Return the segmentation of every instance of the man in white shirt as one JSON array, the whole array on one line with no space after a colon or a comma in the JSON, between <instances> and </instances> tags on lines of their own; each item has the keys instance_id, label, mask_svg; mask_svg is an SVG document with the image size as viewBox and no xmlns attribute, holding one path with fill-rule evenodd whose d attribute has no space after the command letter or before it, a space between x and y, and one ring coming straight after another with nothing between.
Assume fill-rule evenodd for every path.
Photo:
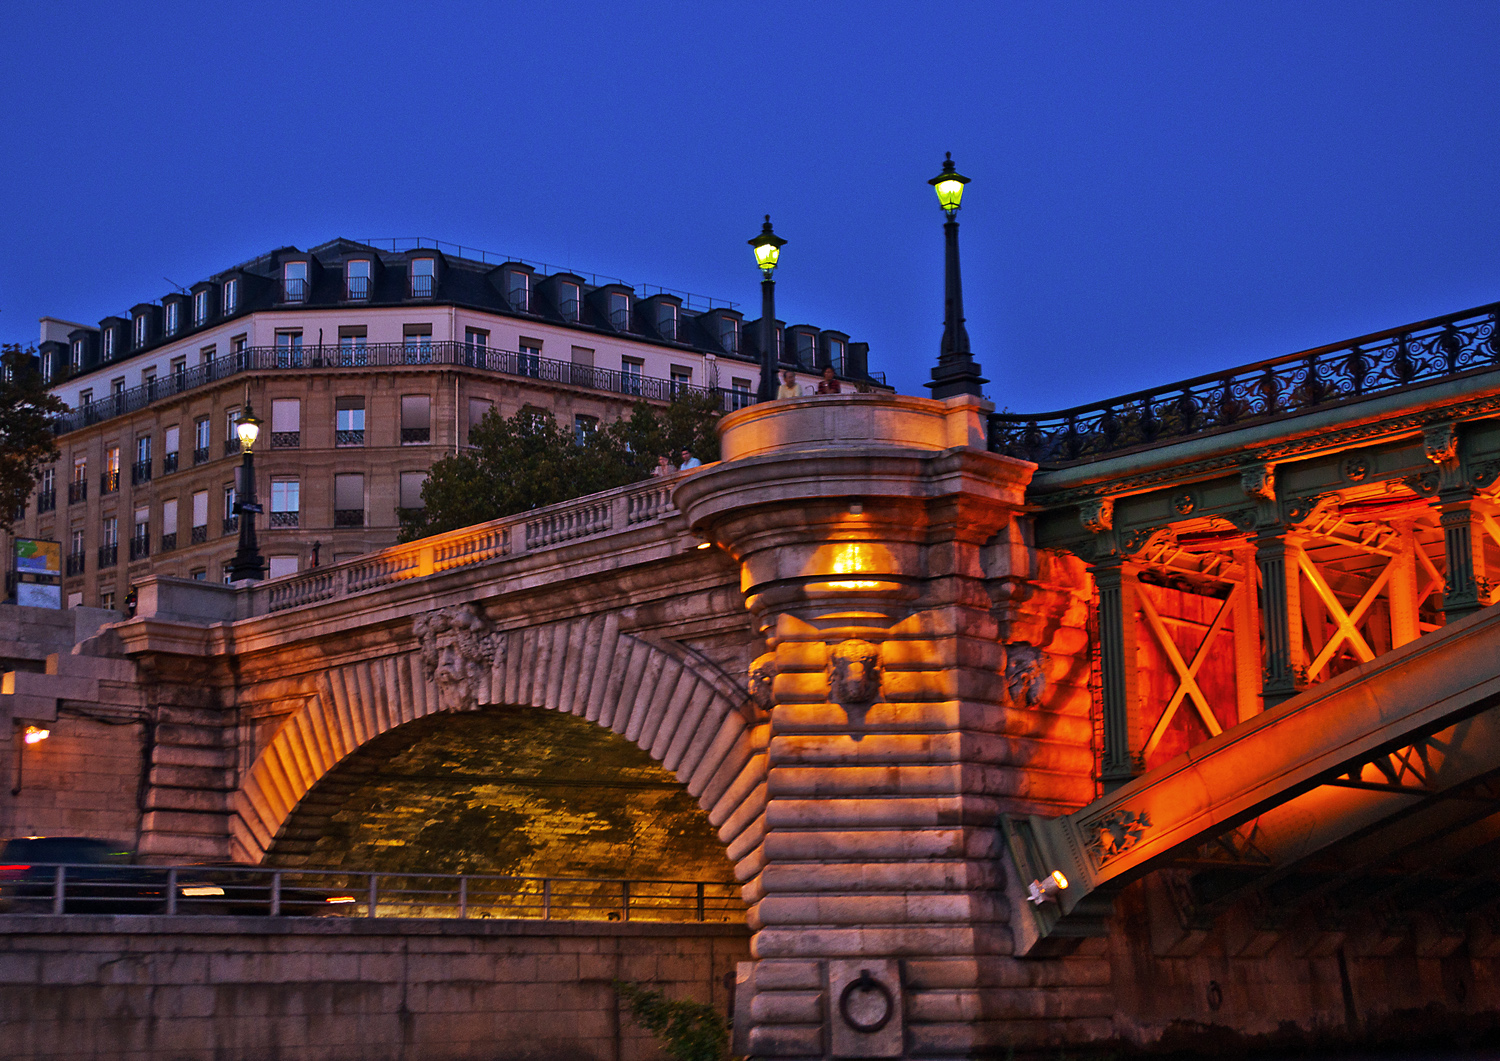
<instances>
[{"instance_id":1,"label":"man in white shirt","mask_svg":"<svg viewBox=\"0 0 1500 1061\"><path fill-rule=\"evenodd\" d=\"M691 469L700 467L703 463L692 455L688 449L681 450L681 462L679 466L679 470L684 471Z\"/></svg>"}]
</instances>

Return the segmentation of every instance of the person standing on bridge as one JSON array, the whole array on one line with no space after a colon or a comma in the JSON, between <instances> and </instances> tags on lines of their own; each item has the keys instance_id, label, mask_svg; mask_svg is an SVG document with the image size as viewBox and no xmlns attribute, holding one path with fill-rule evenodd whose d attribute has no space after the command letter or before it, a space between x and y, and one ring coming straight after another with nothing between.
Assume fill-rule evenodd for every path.
<instances>
[{"instance_id":1,"label":"person standing on bridge","mask_svg":"<svg viewBox=\"0 0 1500 1061\"><path fill-rule=\"evenodd\" d=\"M820 395L825 394L837 394L842 392L842 386L836 377L833 366L827 366L823 372L823 377L818 384L816 393Z\"/></svg>"},{"instance_id":2,"label":"person standing on bridge","mask_svg":"<svg viewBox=\"0 0 1500 1061\"><path fill-rule=\"evenodd\" d=\"M702 462L690 453L688 449L681 450L681 462L679 466L679 471L684 471L696 468L701 467Z\"/></svg>"},{"instance_id":3,"label":"person standing on bridge","mask_svg":"<svg viewBox=\"0 0 1500 1061\"><path fill-rule=\"evenodd\" d=\"M795 372L788 370L783 373L783 380L778 388L776 396L777 400L799 397L800 393L796 381Z\"/></svg>"},{"instance_id":4,"label":"person standing on bridge","mask_svg":"<svg viewBox=\"0 0 1500 1061\"><path fill-rule=\"evenodd\" d=\"M651 473L653 477L661 477L673 475L676 470L669 462L665 455L661 455Z\"/></svg>"}]
</instances>

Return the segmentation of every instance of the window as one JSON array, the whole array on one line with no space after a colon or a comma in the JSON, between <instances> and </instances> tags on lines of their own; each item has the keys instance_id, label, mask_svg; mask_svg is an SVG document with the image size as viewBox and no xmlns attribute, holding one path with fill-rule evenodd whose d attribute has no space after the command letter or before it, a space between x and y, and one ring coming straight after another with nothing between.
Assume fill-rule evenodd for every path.
<instances>
[{"instance_id":1,"label":"window","mask_svg":"<svg viewBox=\"0 0 1500 1061\"><path fill-rule=\"evenodd\" d=\"M628 330L629 322L629 298L625 293L614 292L609 295L609 313L611 326L617 330L624 331Z\"/></svg>"},{"instance_id":2,"label":"window","mask_svg":"<svg viewBox=\"0 0 1500 1061\"><path fill-rule=\"evenodd\" d=\"M307 297L308 264L304 261L294 261L283 263L283 300L287 302L304 302Z\"/></svg>"},{"instance_id":3,"label":"window","mask_svg":"<svg viewBox=\"0 0 1500 1061\"><path fill-rule=\"evenodd\" d=\"M434 293L435 267L435 260L430 258L418 258L411 261L411 296L415 298L431 298Z\"/></svg>"},{"instance_id":4,"label":"window","mask_svg":"<svg viewBox=\"0 0 1500 1061\"><path fill-rule=\"evenodd\" d=\"M675 304L665 303L658 303L657 312L657 329L660 336L664 339L673 341L677 340L678 308Z\"/></svg>"},{"instance_id":5,"label":"window","mask_svg":"<svg viewBox=\"0 0 1500 1061\"><path fill-rule=\"evenodd\" d=\"M727 353L734 354L739 353L739 321L729 317L719 317L719 340L721 348Z\"/></svg>"},{"instance_id":6,"label":"window","mask_svg":"<svg viewBox=\"0 0 1500 1061\"><path fill-rule=\"evenodd\" d=\"M194 492L191 498L192 519L191 534L191 539L194 544L206 543L208 527L209 494L207 490Z\"/></svg>"},{"instance_id":7,"label":"window","mask_svg":"<svg viewBox=\"0 0 1500 1061\"><path fill-rule=\"evenodd\" d=\"M303 339L303 333L299 330L277 331L275 335L276 349L276 368L293 368L302 367L303 363L302 349Z\"/></svg>"},{"instance_id":8,"label":"window","mask_svg":"<svg viewBox=\"0 0 1500 1061\"><path fill-rule=\"evenodd\" d=\"M569 282L561 282L557 284L558 298L558 312L565 321L579 321L579 285Z\"/></svg>"},{"instance_id":9,"label":"window","mask_svg":"<svg viewBox=\"0 0 1500 1061\"><path fill-rule=\"evenodd\" d=\"M299 566L299 558L295 555L273 555L268 558L268 578L276 578L297 573Z\"/></svg>"},{"instance_id":10,"label":"window","mask_svg":"<svg viewBox=\"0 0 1500 1061\"><path fill-rule=\"evenodd\" d=\"M240 407L235 406L226 409L225 422L224 454L228 456L239 452L241 447L236 428L241 415Z\"/></svg>"},{"instance_id":11,"label":"window","mask_svg":"<svg viewBox=\"0 0 1500 1061\"><path fill-rule=\"evenodd\" d=\"M274 528L299 526L300 508L300 483L298 478L273 478L271 482L271 503L270 526Z\"/></svg>"},{"instance_id":12,"label":"window","mask_svg":"<svg viewBox=\"0 0 1500 1061\"><path fill-rule=\"evenodd\" d=\"M148 558L150 554L149 519L149 508L144 506L135 509L133 532L128 550L132 561Z\"/></svg>"},{"instance_id":13,"label":"window","mask_svg":"<svg viewBox=\"0 0 1500 1061\"><path fill-rule=\"evenodd\" d=\"M513 270L506 273L506 292L507 300L512 309L519 312L529 312L530 277L528 273Z\"/></svg>"},{"instance_id":14,"label":"window","mask_svg":"<svg viewBox=\"0 0 1500 1061\"><path fill-rule=\"evenodd\" d=\"M209 314L209 299L207 290L194 293L193 298L193 313L195 326L201 326L207 322Z\"/></svg>"},{"instance_id":15,"label":"window","mask_svg":"<svg viewBox=\"0 0 1500 1061\"><path fill-rule=\"evenodd\" d=\"M430 397L426 395L406 395L401 398L401 445L427 444L430 440Z\"/></svg>"},{"instance_id":16,"label":"window","mask_svg":"<svg viewBox=\"0 0 1500 1061\"><path fill-rule=\"evenodd\" d=\"M237 491L235 484L231 483L224 485L223 491L222 533L227 534L232 533L238 530Z\"/></svg>"},{"instance_id":17,"label":"window","mask_svg":"<svg viewBox=\"0 0 1500 1061\"><path fill-rule=\"evenodd\" d=\"M113 590L100 590L99 597L99 608L106 610L114 610L115 594Z\"/></svg>"},{"instance_id":18,"label":"window","mask_svg":"<svg viewBox=\"0 0 1500 1061\"><path fill-rule=\"evenodd\" d=\"M179 467L180 426L174 425L165 429L162 463L162 471L164 475L170 474L177 471Z\"/></svg>"},{"instance_id":19,"label":"window","mask_svg":"<svg viewBox=\"0 0 1500 1061\"><path fill-rule=\"evenodd\" d=\"M474 367L482 367L486 362L485 356L489 343L490 331L474 328L465 328L465 351L467 363Z\"/></svg>"},{"instance_id":20,"label":"window","mask_svg":"<svg viewBox=\"0 0 1500 1061\"><path fill-rule=\"evenodd\" d=\"M224 316L233 315L238 309L238 279L230 279L224 282L222 289L222 312Z\"/></svg>"},{"instance_id":21,"label":"window","mask_svg":"<svg viewBox=\"0 0 1500 1061\"><path fill-rule=\"evenodd\" d=\"M670 365L671 395L674 399L681 394L685 394L691 385L692 371L690 367Z\"/></svg>"},{"instance_id":22,"label":"window","mask_svg":"<svg viewBox=\"0 0 1500 1061\"><path fill-rule=\"evenodd\" d=\"M486 399L478 398L470 398L468 408L468 430L470 439L474 430L495 407L494 402Z\"/></svg>"},{"instance_id":23,"label":"window","mask_svg":"<svg viewBox=\"0 0 1500 1061\"><path fill-rule=\"evenodd\" d=\"M103 523L101 537L101 541L108 544L118 543L118 521L116 517L111 516L103 518Z\"/></svg>"},{"instance_id":24,"label":"window","mask_svg":"<svg viewBox=\"0 0 1500 1061\"><path fill-rule=\"evenodd\" d=\"M207 581L207 568L196 568L191 571L190 578L196 581Z\"/></svg>"},{"instance_id":25,"label":"window","mask_svg":"<svg viewBox=\"0 0 1500 1061\"><path fill-rule=\"evenodd\" d=\"M584 445L597 429L599 421L597 417L580 414L574 414L574 440L577 445Z\"/></svg>"},{"instance_id":26,"label":"window","mask_svg":"<svg viewBox=\"0 0 1500 1061\"><path fill-rule=\"evenodd\" d=\"M42 376L44 382L51 382L54 377L54 351L48 350L42 356Z\"/></svg>"},{"instance_id":27,"label":"window","mask_svg":"<svg viewBox=\"0 0 1500 1061\"><path fill-rule=\"evenodd\" d=\"M430 364L432 359L432 328L430 324L410 324L403 326L405 362L409 364Z\"/></svg>"},{"instance_id":28,"label":"window","mask_svg":"<svg viewBox=\"0 0 1500 1061\"><path fill-rule=\"evenodd\" d=\"M85 531L80 527L76 527L71 530L70 537L70 546L66 571L68 577L84 573L85 541Z\"/></svg>"},{"instance_id":29,"label":"window","mask_svg":"<svg viewBox=\"0 0 1500 1061\"><path fill-rule=\"evenodd\" d=\"M178 357L170 362L170 371L175 391L180 391L184 388L187 368L185 357Z\"/></svg>"},{"instance_id":30,"label":"window","mask_svg":"<svg viewBox=\"0 0 1500 1061\"><path fill-rule=\"evenodd\" d=\"M103 350L103 359L110 360L114 357L115 349L115 330L112 326L104 329L102 334Z\"/></svg>"},{"instance_id":31,"label":"window","mask_svg":"<svg viewBox=\"0 0 1500 1061\"><path fill-rule=\"evenodd\" d=\"M118 562L118 519L111 515L103 520L100 543L98 551L98 568L113 567Z\"/></svg>"},{"instance_id":32,"label":"window","mask_svg":"<svg viewBox=\"0 0 1500 1061\"><path fill-rule=\"evenodd\" d=\"M152 477L152 436L148 435L136 437L135 460L132 467L132 485L138 485L150 481Z\"/></svg>"},{"instance_id":33,"label":"window","mask_svg":"<svg viewBox=\"0 0 1500 1061\"><path fill-rule=\"evenodd\" d=\"M334 527L362 527L364 523L364 476L361 472L348 474L336 474L334 478Z\"/></svg>"},{"instance_id":34,"label":"window","mask_svg":"<svg viewBox=\"0 0 1500 1061\"><path fill-rule=\"evenodd\" d=\"M201 348L200 353L200 363L206 365L211 364L214 360L216 356L216 346L212 344Z\"/></svg>"},{"instance_id":35,"label":"window","mask_svg":"<svg viewBox=\"0 0 1500 1061\"><path fill-rule=\"evenodd\" d=\"M244 353L246 349L248 340L246 335L242 335L231 338L231 353L236 355Z\"/></svg>"},{"instance_id":36,"label":"window","mask_svg":"<svg viewBox=\"0 0 1500 1061\"><path fill-rule=\"evenodd\" d=\"M424 471L401 472L399 484L399 507L403 509L419 509L424 507L422 495L422 488L429 474Z\"/></svg>"},{"instance_id":37,"label":"window","mask_svg":"<svg viewBox=\"0 0 1500 1061\"><path fill-rule=\"evenodd\" d=\"M146 345L148 337L148 319L146 313L135 316L133 323L134 331L134 345L137 350Z\"/></svg>"},{"instance_id":38,"label":"window","mask_svg":"<svg viewBox=\"0 0 1500 1061\"><path fill-rule=\"evenodd\" d=\"M38 502L38 513L55 510L56 504L56 475L55 468L49 467L43 470L39 483L37 492Z\"/></svg>"},{"instance_id":39,"label":"window","mask_svg":"<svg viewBox=\"0 0 1500 1061\"><path fill-rule=\"evenodd\" d=\"M370 293L370 283L372 268L372 263L365 259L352 259L346 263L346 297L350 300L368 300Z\"/></svg>"},{"instance_id":40,"label":"window","mask_svg":"<svg viewBox=\"0 0 1500 1061\"><path fill-rule=\"evenodd\" d=\"M732 378L732 384L730 396L731 409L738 409L743 408L751 404L750 382L748 379Z\"/></svg>"},{"instance_id":41,"label":"window","mask_svg":"<svg viewBox=\"0 0 1500 1061\"><path fill-rule=\"evenodd\" d=\"M522 337L519 342L520 350L518 361L518 370L520 374L536 378L540 378L542 344L541 340L530 339Z\"/></svg>"},{"instance_id":42,"label":"window","mask_svg":"<svg viewBox=\"0 0 1500 1061\"><path fill-rule=\"evenodd\" d=\"M814 368L816 360L817 335L806 332L798 332L796 336L796 363L805 368Z\"/></svg>"},{"instance_id":43,"label":"window","mask_svg":"<svg viewBox=\"0 0 1500 1061\"><path fill-rule=\"evenodd\" d=\"M101 474L101 494L108 494L116 492L119 487L121 456L120 446L116 445L106 449L105 454L104 470Z\"/></svg>"},{"instance_id":44,"label":"window","mask_svg":"<svg viewBox=\"0 0 1500 1061\"><path fill-rule=\"evenodd\" d=\"M150 462L152 455L152 436L148 435L143 435L136 438L136 462Z\"/></svg>"},{"instance_id":45,"label":"window","mask_svg":"<svg viewBox=\"0 0 1500 1061\"><path fill-rule=\"evenodd\" d=\"M175 550L177 543L178 505L177 499L167 499L162 504L162 515L160 545L160 551L165 552Z\"/></svg>"},{"instance_id":46,"label":"window","mask_svg":"<svg viewBox=\"0 0 1500 1061\"><path fill-rule=\"evenodd\" d=\"M346 366L367 366L367 328L363 326L342 326L339 330L339 364Z\"/></svg>"},{"instance_id":47,"label":"window","mask_svg":"<svg viewBox=\"0 0 1500 1061\"><path fill-rule=\"evenodd\" d=\"M270 444L271 448L297 448L300 444L300 399L272 399L271 433Z\"/></svg>"},{"instance_id":48,"label":"window","mask_svg":"<svg viewBox=\"0 0 1500 1061\"><path fill-rule=\"evenodd\" d=\"M335 442L336 446L363 446L365 435L365 419L364 398L360 396L336 398L336 423Z\"/></svg>"},{"instance_id":49,"label":"window","mask_svg":"<svg viewBox=\"0 0 1500 1061\"><path fill-rule=\"evenodd\" d=\"M84 344L82 339L72 341L70 352L70 361L69 366L71 372L76 373L81 370L83 363L83 348Z\"/></svg>"},{"instance_id":50,"label":"window","mask_svg":"<svg viewBox=\"0 0 1500 1061\"><path fill-rule=\"evenodd\" d=\"M81 502L87 499L87 458L83 455L74 455L72 465L72 478L69 483L68 496L69 504Z\"/></svg>"},{"instance_id":51,"label":"window","mask_svg":"<svg viewBox=\"0 0 1500 1061\"><path fill-rule=\"evenodd\" d=\"M111 381L111 397L119 399L123 395L125 388L125 380L122 376Z\"/></svg>"},{"instance_id":52,"label":"window","mask_svg":"<svg viewBox=\"0 0 1500 1061\"><path fill-rule=\"evenodd\" d=\"M210 448L211 442L209 417L202 417L195 420L194 427L194 465L204 463L210 459Z\"/></svg>"},{"instance_id":53,"label":"window","mask_svg":"<svg viewBox=\"0 0 1500 1061\"><path fill-rule=\"evenodd\" d=\"M622 360L621 385L622 393L634 395L640 395L642 391L643 360L635 358L625 357Z\"/></svg>"},{"instance_id":54,"label":"window","mask_svg":"<svg viewBox=\"0 0 1500 1061\"><path fill-rule=\"evenodd\" d=\"M154 366L148 369L142 371L142 384L149 396L153 399L156 397L155 383L156 381L156 369Z\"/></svg>"},{"instance_id":55,"label":"window","mask_svg":"<svg viewBox=\"0 0 1500 1061\"><path fill-rule=\"evenodd\" d=\"M571 363L570 377L572 384L584 386L598 386L593 368L595 351L593 349L574 346L571 350L570 359Z\"/></svg>"},{"instance_id":56,"label":"window","mask_svg":"<svg viewBox=\"0 0 1500 1061\"><path fill-rule=\"evenodd\" d=\"M179 328L180 320L180 302L173 300L164 304L164 330L166 335L170 336L176 334Z\"/></svg>"},{"instance_id":57,"label":"window","mask_svg":"<svg viewBox=\"0 0 1500 1061\"><path fill-rule=\"evenodd\" d=\"M80 406L87 407L93 404L93 393L91 389L85 389L80 392Z\"/></svg>"},{"instance_id":58,"label":"window","mask_svg":"<svg viewBox=\"0 0 1500 1061\"><path fill-rule=\"evenodd\" d=\"M829 337L827 341L827 364L835 368L837 374L845 375L845 358L846 350L844 341L838 338Z\"/></svg>"}]
</instances>

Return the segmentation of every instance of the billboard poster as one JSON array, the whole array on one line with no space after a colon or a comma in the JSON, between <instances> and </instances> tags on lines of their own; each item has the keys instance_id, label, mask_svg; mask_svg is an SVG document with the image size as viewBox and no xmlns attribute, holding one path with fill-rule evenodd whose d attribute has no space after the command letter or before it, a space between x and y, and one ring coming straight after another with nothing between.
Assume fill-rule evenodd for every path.
<instances>
[{"instance_id":1,"label":"billboard poster","mask_svg":"<svg viewBox=\"0 0 1500 1061\"><path fill-rule=\"evenodd\" d=\"M22 582L16 585L16 603L22 606L52 608L62 608L61 586L57 584L27 583Z\"/></svg>"},{"instance_id":2,"label":"billboard poster","mask_svg":"<svg viewBox=\"0 0 1500 1061\"><path fill-rule=\"evenodd\" d=\"M18 538L15 542L15 569L18 574L24 575L28 574L61 577L62 571L61 542L53 541Z\"/></svg>"}]
</instances>

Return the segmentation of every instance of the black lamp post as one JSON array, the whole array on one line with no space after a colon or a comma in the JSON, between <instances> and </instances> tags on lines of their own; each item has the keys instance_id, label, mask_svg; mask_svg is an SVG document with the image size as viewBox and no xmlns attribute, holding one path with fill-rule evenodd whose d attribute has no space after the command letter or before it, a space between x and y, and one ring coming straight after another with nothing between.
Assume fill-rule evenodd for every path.
<instances>
[{"instance_id":1,"label":"black lamp post","mask_svg":"<svg viewBox=\"0 0 1500 1061\"><path fill-rule=\"evenodd\" d=\"M762 402L774 400L777 392L778 366L775 345L775 317L773 272L778 262L780 249L787 242L774 234L768 214L765 219L761 233L747 242L752 246L757 264L763 270L762 295L762 311L760 325L761 371L757 400Z\"/></svg>"},{"instance_id":2,"label":"black lamp post","mask_svg":"<svg viewBox=\"0 0 1500 1061\"><path fill-rule=\"evenodd\" d=\"M945 225L945 328L937 367L932 370L933 380L925 385L932 389L932 398L942 399L958 395L982 396L982 384L989 382L980 376L981 368L971 357L963 313L958 244L958 224L954 216L959 209L964 187L971 179L956 173L950 151L939 175L928 181L934 188L947 217Z\"/></svg>"},{"instance_id":3,"label":"black lamp post","mask_svg":"<svg viewBox=\"0 0 1500 1061\"><path fill-rule=\"evenodd\" d=\"M239 517L239 535L238 546L229 571L231 581L258 580L264 577L266 564L258 550L254 519L262 507L256 502L253 460L253 446L258 436L261 423L254 415L248 399L244 415L236 424L236 432L240 441L243 455L238 498L234 510Z\"/></svg>"}]
</instances>

